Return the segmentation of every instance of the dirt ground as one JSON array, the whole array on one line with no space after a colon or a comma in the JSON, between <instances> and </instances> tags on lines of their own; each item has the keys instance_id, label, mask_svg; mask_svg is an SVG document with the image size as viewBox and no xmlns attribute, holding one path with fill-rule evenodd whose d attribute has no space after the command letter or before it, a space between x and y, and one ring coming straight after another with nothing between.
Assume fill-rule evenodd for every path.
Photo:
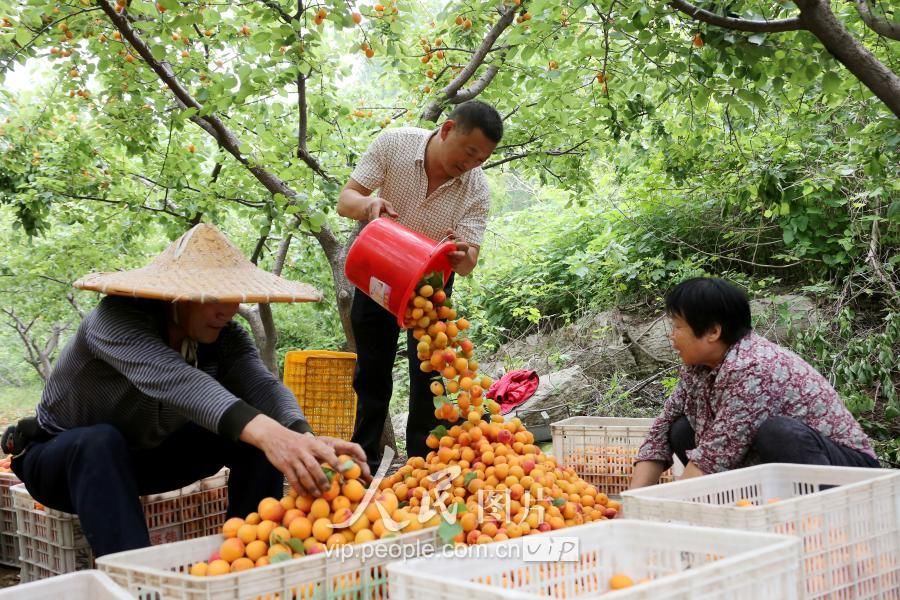
<instances>
[{"instance_id":1,"label":"dirt ground","mask_svg":"<svg viewBox=\"0 0 900 600\"><path fill-rule=\"evenodd\" d=\"M19 569L6 566L0 564L0 588L10 587L19 584Z\"/></svg>"}]
</instances>

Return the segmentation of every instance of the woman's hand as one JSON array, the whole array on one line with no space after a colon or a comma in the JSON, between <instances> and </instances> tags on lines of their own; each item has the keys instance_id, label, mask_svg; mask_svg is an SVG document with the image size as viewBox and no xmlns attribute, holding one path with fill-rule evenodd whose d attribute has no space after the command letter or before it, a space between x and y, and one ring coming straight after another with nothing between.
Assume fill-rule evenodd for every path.
<instances>
[{"instance_id":1,"label":"woman's hand","mask_svg":"<svg viewBox=\"0 0 900 600\"><path fill-rule=\"evenodd\" d=\"M308 433L300 434L285 427L276 421L264 415L257 415L245 427L241 434L240 439L262 450L271 464L285 475L290 485L302 495L318 496L329 489L331 484L322 468L321 464L328 464L339 472L340 466L335 448L330 444Z\"/></svg>"},{"instance_id":2,"label":"woman's hand","mask_svg":"<svg viewBox=\"0 0 900 600\"><path fill-rule=\"evenodd\" d=\"M360 466L362 473L360 478L365 483L369 483L372 478L365 454L362 448L358 444L337 438L328 436L317 436L317 439L331 447L338 455L348 455Z\"/></svg>"}]
</instances>

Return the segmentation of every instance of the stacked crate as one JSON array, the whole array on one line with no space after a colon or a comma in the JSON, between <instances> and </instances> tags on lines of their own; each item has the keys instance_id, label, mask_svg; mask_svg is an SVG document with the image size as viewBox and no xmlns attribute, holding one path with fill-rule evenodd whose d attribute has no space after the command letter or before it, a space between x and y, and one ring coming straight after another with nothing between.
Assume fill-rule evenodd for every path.
<instances>
[{"instance_id":1,"label":"stacked crate","mask_svg":"<svg viewBox=\"0 0 900 600\"><path fill-rule=\"evenodd\" d=\"M82 530L77 516L42 506L31 497L22 484L10 487L16 519L21 567L20 580L26 582L80 570L93 568L93 555ZM162 494L142 497L142 501L152 544L163 544L218 533L224 521L227 504L227 470L223 469L220 473L179 490Z\"/></svg>"},{"instance_id":2,"label":"stacked crate","mask_svg":"<svg viewBox=\"0 0 900 600\"><path fill-rule=\"evenodd\" d=\"M553 454L562 466L573 468L578 476L609 495L618 495L629 488L635 460L654 420L641 418L593 417L579 416L552 423ZM673 456L673 467L665 471L660 478L660 483L672 482L684 470L677 457Z\"/></svg>"},{"instance_id":3,"label":"stacked crate","mask_svg":"<svg viewBox=\"0 0 900 600\"><path fill-rule=\"evenodd\" d=\"M19 551L15 509L10 488L22 482L10 471L2 471L0 475L0 564L15 567L19 567Z\"/></svg>"},{"instance_id":4,"label":"stacked crate","mask_svg":"<svg viewBox=\"0 0 900 600\"><path fill-rule=\"evenodd\" d=\"M900 472L894 470L787 464L765 464L677 482L669 485L642 488L623 493L624 514L626 518L789 535L801 539L802 558L800 565L805 597L810 600L900 600Z\"/></svg>"}]
</instances>

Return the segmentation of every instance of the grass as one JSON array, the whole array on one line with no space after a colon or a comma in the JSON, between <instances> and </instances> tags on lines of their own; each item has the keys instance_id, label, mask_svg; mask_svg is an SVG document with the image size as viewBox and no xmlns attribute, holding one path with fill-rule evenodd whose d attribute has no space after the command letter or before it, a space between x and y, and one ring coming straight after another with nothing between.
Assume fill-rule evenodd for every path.
<instances>
[{"instance_id":1,"label":"grass","mask_svg":"<svg viewBox=\"0 0 900 600\"><path fill-rule=\"evenodd\" d=\"M23 387L0 387L0 425L5 426L16 422L20 419L34 414L36 406L39 402L43 386L39 382Z\"/></svg>"}]
</instances>

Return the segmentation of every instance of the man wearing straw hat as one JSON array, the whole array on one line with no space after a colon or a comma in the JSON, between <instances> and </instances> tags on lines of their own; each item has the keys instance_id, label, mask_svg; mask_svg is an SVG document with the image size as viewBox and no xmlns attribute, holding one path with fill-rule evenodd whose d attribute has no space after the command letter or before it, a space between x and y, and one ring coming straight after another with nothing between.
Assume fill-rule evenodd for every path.
<instances>
[{"instance_id":1,"label":"man wearing straw hat","mask_svg":"<svg viewBox=\"0 0 900 600\"><path fill-rule=\"evenodd\" d=\"M355 169L339 197L337 209L340 215L365 223L381 217L395 218L404 226L435 240L450 238L457 241L457 250L448 256L456 274L467 275L475 268L490 206L490 197L486 177L480 168L504 135L502 119L494 108L482 102L473 100L459 104L437 130L408 127L387 130L373 142ZM353 438L366 452L372 470L381 462L380 442L392 392L392 369L398 345L399 327L394 316L361 291L356 290L351 310L351 322L358 356L354 387L358 396L356 429ZM424 441L437 422L434 416L429 376L420 370L415 341L410 331L407 338L410 373L410 397L406 436L408 456L425 456L428 451ZM452 275L445 290L451 294Z\"/></svg>"},{"instance_id":2,"label":"man wearing straw hat","mask_svg":"<svg viewBox=\"0 0 900 600\"><path fill-rule=\"evenodd\" d=\"M241 302L285 302L320 301L321 293L306 284L291 282L257 268L216 228L201 223L183 235L148 266L134 271L89 274L75 283L76 287L108 294L85 319L62 353L45 388L34 419L23 420L3 436L3 449L16 453L11 466L35 499L49 507L76 514L96 556L149 545L149 536L139 496L177 489L215 473L224 465L229 467L228 514L243 516L255 511L259 501L266 496L281 497L284 476L299 492L317 495L329 487L321 463L338 467L337 454L348 454L365 462L361 447L338 439L313 436L294 396L263 364L250 337L232 320Z\"/></svg>"}]
</instances>

